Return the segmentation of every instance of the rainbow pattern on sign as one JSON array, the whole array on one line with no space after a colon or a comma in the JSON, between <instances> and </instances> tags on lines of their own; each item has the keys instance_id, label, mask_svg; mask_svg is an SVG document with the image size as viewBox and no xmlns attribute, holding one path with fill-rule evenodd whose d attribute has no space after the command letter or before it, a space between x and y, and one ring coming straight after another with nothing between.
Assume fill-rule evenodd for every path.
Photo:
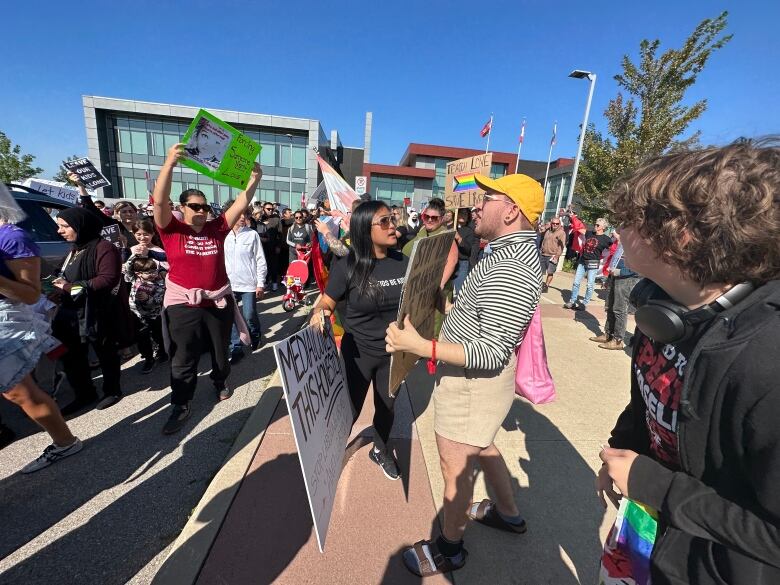
<instances>
[{"instance_id":1,"label":"rainbow pattern on sign","mask_svg":"<svg viewBox=\"0 0 780 585\"><path fill-rule=\"evenodd\" d=\"M471 190L474 190L478 188L475 178L475 173L467 173L469 174L456 175L453 180L454 181L453 188L453 192L459 192Z\"/></svg>"}]
</instances>

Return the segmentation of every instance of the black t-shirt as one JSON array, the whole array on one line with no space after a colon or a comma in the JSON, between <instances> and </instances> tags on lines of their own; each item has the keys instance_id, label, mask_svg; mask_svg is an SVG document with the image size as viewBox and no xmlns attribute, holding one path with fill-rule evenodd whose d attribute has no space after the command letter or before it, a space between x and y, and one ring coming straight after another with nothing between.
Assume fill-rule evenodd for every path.
<instances>
[{"instance_id":1,"label":"black t-shirt","mask_svg":"<svg viewBox=\"0 0 780 585\"><path fill-rule=\"evenodd\" d=\"M612 241L610 237L603 234L597 235L592 231L587 231L584 238L583 249L579 261L580 264L595 264L597 268L603 251L611 246Z\"/></svg>"},{"instance_id":2,"label":"black t-shirt","mask_svg":"<svg viewBox=\"0 0 780 585\"><path fill-rule=\"evenodd\" d=\"M353 336L359 347L375 354L385 354L385 339L387 326L397 318L400 300L409 259L397 250L388 250L388 256L376 262L372 275L381 288L382 294L378 302L370 299L355 288L349 288L347 280L347 258L341 259L333 263L326 288L325 294L337 301L345 300L345 310L341 316L345 331Z\"/></svg>"}]
</instances>

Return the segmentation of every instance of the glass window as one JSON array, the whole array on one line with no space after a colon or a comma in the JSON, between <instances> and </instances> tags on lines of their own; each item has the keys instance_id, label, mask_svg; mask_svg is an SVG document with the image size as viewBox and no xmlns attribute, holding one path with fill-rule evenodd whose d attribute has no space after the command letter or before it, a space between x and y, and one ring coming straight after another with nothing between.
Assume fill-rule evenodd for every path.
<instances>
[{"instance_id":1,"label":"glass window","mask_svg":"<svg viewBox=\"0 0 780 585\"><path fill-rule=\"evenodd\" d=\"M179 135L173 134L167 134L167 132L164 136L165 152L180 141Z\"/></svg>"},{"instance_id":2,"label":"glass window","mask_svg":"<svg viewBox=\"0 0 780 585\"><path fill-rule=\"evenodd\" d=\"M179 197L184 190L181 182L177 181L172 181L171 188L171 199L178 203Z\"/></svg>"},{"instance_id":3,"label":"glass window","mask_svg":"<svg viewBox=\"0 0 780 585\"><path fill-rule=\"evenodd\" d=\"M165 135L161 133L152 133L152 138L153 154L157 156L165 156L166 151L165 142Z\"/></svg>"},{"instance_id":4,"label":"glass window","mask_svg":"<svg viewBox=\"0 0 780 585\"><path fill-rule=\"evenodd\" d=\"M135 186L134 179L127 177L122 177L122 196L126 198L135 198Z\"/></svg>"},{"instance_id":5,"label":"glass window","mask_svg":"<svg viewBox=\"0 0 780 585\"><path fill-rule=\"evenodd\" d=\"M494 179L501 177L506 175L507 169L507 165L500 163L493 163L491 166L490 177Z\"/></svg>"},{"instance_id":6,"label":"glass window","mask_svg":"<svg viewBox=\"0 0 780 585\"><path fill-rule=\"evenodd\" d=\"M279 159L278 166L288 168L290 167L290 152L291 148L289 144L282 144L278 145L279 151Z\"/></svg>"},{"instance_id":7,"label":"glass window","mask_svg":"<svg viewBox=\"0 0 780 585\"><path fill-rule=\"evenodd\" d=\"M147 135L145 131L131 131L131 138L133 153L136 154L140 154L144 155L148 154Z\"/></svg>"},{"instance_id":8,"label":"glass window","mask_svg":"<svg viewBox=\"0 0 780 585\"><path fill-rule=\"evenodd\" d=\"M144 131L146 130L146 127L145 120L141 119L136 119L130 118L129 123L130 128L137 129Z\"/></svg>"},{"instance_id":9,"label":"glass window","mask_svg":"<svg viewBox=\"0 0 780 585\"><path fill-rule=\"evenodd\" d=\"M261 145L262 147L260 154L260 164L265 167L276 167L276 145L265 143Z\"/></svg>"},{"instance_id":10,"label":"glass window","mask_svg":"<svg viewBox=\"0 0 780 585\"><path fill-rule=\"evenodd\" d=\"M299 147L294 147L293 150L293 165L292 165L294 169L306 169L306 149Z\"/></svg>"},{"instance_id":11,"label":"glass window","mask_svg":"<svg viewBox=\"0 0 780 585\"><path fill-rule=\"evenodd\" d=\"M147 189L146 180L144 179L139 179L134 179L136 197L140 199L141 198L148 197L148 193Z\"/></svg>"},{"instance_id":12,"label":"glass window","mask_svg":"<svg viewBox=\"0 0 780 585\"><path fill-rule=\"evenodd\" d=\"M130 153L132 152L131 141L131 134L129 130L118 130L119 138L119 146L118 148L119 152Z\"/></svg>"}]
</instances>

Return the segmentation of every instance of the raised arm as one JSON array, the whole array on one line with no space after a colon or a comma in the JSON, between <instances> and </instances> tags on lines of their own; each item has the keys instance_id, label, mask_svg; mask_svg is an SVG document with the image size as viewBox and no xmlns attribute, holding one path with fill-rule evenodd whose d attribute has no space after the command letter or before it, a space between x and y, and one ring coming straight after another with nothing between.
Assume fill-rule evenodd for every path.
<instances>
[{"instance_id":1,"label":"raised arm","mask_svg":"<svg viewBox=\"0 0 780 585\"><path fill-rule=\"evenodd\" d=\"M166 228L171 221L172 218L170 194L172 185L172 174L174 169L177 164L184 156L183 143L177 143L168 150L167 156L155 185L153 196L154 204L154 209L153 213L155 223L162 229Z\"/></svg>"},{"instance_id":2,"label":"raised arm","mask_svg":"<svg viewBox=\"0 0 780 585\"><path fill-rule=\"evenodd\" d=\"M254 196L256 190L260 183L263 174L261 166L257 163L255 163L246 189L238 195L235 201L225 212L225 219L228 226L232 229L251 202Z\"/></svg>"}]
</instances>

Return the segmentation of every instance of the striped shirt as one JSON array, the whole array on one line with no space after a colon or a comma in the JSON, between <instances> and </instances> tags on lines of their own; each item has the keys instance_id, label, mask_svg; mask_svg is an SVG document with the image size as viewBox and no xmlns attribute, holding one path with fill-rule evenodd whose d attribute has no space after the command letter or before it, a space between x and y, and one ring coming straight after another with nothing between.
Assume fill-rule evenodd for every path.
<instances>
[{"instance_id":1,"label":"striped shirt","mask_svg":"<svg viewBox=\"0 0 780 585\"><path fill-rule=\"evenodd\" d=\"M441 335L446 341L463 345L465 352L465 368L500 371L507 365L512 352L521 342L539 301L541 285L541 273L538 253L535 242L536 235L535 231L520 231L500 237L490 242L491 253L483 258L469 273L441 329Z\"/></svg>"}]
</instances>

